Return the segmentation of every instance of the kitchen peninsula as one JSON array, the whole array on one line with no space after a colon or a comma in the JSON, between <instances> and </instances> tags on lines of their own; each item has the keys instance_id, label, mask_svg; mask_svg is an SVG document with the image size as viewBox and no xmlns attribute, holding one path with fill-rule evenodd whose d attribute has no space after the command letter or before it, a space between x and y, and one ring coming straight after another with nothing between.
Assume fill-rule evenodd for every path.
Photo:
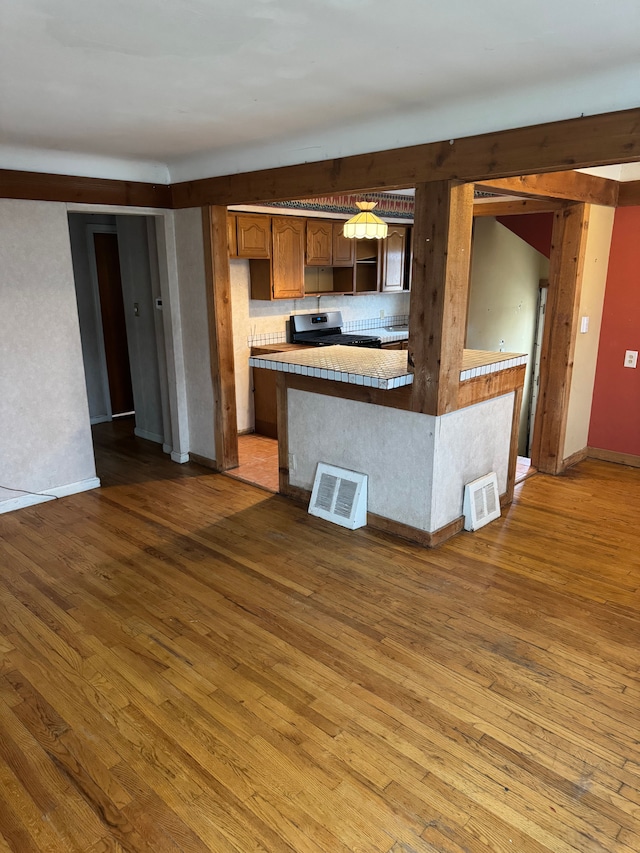
<instances>
[{"instance_id":1,"label":"kitchen peninsula","mask_svg":"<svg viewBox=\"0 0 640 853\"><path fill-rule=\"evenodd\" d=\"M462 529L463 484L494 470L504 502L512 499L517 447L517 430L527 356L515 353L492 353L464 349L460 372L459 409L437 417L411 410L413 374L407 367L407 351L336 346L289 351L250 358L251 366L278 372L278 417L280 493L308 500L317 464L321 461L369 475L369 524L428 545L436 545Z\"/></svg>"}]
</instances>

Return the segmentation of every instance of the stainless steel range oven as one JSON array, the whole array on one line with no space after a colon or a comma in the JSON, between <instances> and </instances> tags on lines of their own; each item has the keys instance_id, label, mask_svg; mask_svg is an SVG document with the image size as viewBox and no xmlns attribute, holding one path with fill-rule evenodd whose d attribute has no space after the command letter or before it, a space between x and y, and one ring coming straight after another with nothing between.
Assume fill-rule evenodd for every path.
<instances>
[{"instance_id":1,"label":"stainless steel range oven","mask_svg":"<svg viewBox=\"0 0 640 853\"><path fill-rule=\"evenodd\" d=\"M342 334L342 316L340 311L332 311L290 316L290 324L291 342L313 346L324 346L339 345L381 348L381 338L372 335Z\"/></svg>"}]
</instances>

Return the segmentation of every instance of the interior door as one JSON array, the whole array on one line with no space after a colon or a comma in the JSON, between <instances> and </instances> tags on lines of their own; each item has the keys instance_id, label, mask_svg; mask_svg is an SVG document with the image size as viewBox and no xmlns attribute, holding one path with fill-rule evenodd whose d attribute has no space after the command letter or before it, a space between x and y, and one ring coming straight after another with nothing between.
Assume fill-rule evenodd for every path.
<instances>
[{"instance_id":1,"label":"interior door","mask_svg":"<svg viewBox=\"0 0 640 853\"><path fill-rule=\"evenodd\" d=\"M117 235L113 233L94 233L93 237L106 360L112 415L132 412L134 408L133 393L125 321Z\"/></svg>"}]
</instances>

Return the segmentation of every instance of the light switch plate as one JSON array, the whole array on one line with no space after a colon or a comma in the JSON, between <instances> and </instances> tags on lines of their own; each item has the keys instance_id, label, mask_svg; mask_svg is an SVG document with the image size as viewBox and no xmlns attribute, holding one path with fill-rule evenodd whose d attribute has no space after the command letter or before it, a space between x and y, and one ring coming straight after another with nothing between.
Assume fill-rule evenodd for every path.
<instances>
[{"instance_id":1,"label":"light switch plate","mask_svg":"<svg viewBox=\"0 0 640 853\"><path fill-rule=\"evenodd\" d=\"M632 368L636 368L638 359L638 351L632 351L628 350L625 352L624 367Z\"/></svg>"},{"instance_id":2,"label":"light switch plate","mask_svg":"<svg viewBox=\"0 0 640 853\"><path fill-rule=\"evenodd\" d=\"M589 328L589 316L582 316L581 320L580 331L583 334L587 333Z\"/></svg>"}]
</instances>

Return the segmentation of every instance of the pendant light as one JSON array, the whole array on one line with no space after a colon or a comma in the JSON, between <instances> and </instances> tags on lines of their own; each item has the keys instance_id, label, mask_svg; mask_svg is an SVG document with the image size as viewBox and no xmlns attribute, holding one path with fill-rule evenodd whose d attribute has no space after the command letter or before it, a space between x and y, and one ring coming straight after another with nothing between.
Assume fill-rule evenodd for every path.
<instances>
[{"instance_id":1,"label":"pendant light","mask_svg":"<svg viewBox=\"0 0 640 853\"><path fill-rule=\"evenodd\" d=\"M356 202L356 206L361 212L357 214L346 222L343 231L344 236L348 238L352 238L383 239L387 237L388 229L388 224L372 212L373 208L378 204L375 202Z\"/></svg>"}]
</instances>

